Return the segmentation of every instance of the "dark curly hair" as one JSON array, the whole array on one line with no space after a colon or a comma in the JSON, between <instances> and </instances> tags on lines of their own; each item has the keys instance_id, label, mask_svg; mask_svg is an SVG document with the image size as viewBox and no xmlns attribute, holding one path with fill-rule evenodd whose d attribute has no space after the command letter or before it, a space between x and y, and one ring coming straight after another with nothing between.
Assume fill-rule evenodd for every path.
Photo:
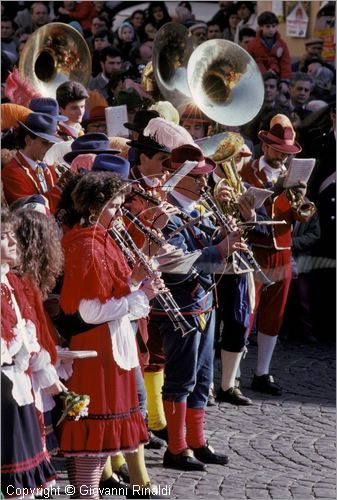
<instances>
[{"instance_id":1,"label":"dark curly hair","mask_svg":"<svg viewBox=\"0 0 337 500\"><path fill-rule=\"evenodd\" d=\"M15 230L19 223L18 217L7 208L9 207L1 207L1 230L4 231L8 229L9 228Z\"/></svg>"},{"instance_id":2,"label":"dark curly hair","mask_svg":"<svg viewBox=\"0 0 337 500\"><path fill-rule=\"evenodd\" d=\"M90 172L81 178L71 195L74 205L75 210L88 222L89 216L93 214L99 214L99 213L107 202L115 197L129 186L129 183L122 179L121 176L115 173L106 171L99 172Z\"/></svg>"},{"instance_id":3,"label":"dark curly hair","mask_svg":"<svg viewBox=\"0 0 337 500\"><path fill-rule=\"evenodd\" d=\"M21 249L21 263L20 274L29 274L37 286L40 290L43 301L47 298L48 294L55 286L57 278L61 275L63 268L63 254L56 223L54 219L34 210L21 208L12 213L19 219L19 224L16 231L19 246Z\"/></svg>"},{"instance_id":4,"label":"dark curly hair","mask_svg":"<svg viewBox=\"0 0 337 500\"><path fill-rule=\"evenodd\" d=\"M81 215L74 209L74 203L72 197L72 193L82 177L89 172L85 171L81 171L69 179L63 188L60 200L59 201L55 217L58 222L68 227L68 228L72 228L76 224L80 223Z\"/></svg>"},{"instance_id":5,"label":"dark curly hair","mask_svg":"<svg viewBox=\"0 0 337 500\"><path fill-rule=\"evenodd\" d=\"M147 16L146 23L151 23L154 27L158 29L163 25L167 23L172 21L171 15L170 17L166 4L164 3L166 2L158 1L154 1L156 2L151 1L147 9ZM154 9L158 7L162 8L163 14L163 19L159 21L156 21L153 14Z\"/></svg>"}]
</instances>

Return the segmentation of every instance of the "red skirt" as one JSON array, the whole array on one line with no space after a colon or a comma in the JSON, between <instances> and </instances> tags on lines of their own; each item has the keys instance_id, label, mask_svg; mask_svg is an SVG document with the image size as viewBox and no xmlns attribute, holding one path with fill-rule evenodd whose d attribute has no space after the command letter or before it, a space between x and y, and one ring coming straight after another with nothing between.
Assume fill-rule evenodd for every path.
<instances>
[{"instance_id":1,"label":"red skirt","mask_svg":"<svg viewBox=\"0 0 337 500\"><path fill-rule=\"evenodd\" d=\"M148 435L145 423L139 407L134 369L127 371L120 368L116 363L113 357L109 328L106 324L72 337L70 345L70 350L95 350L99 355L95 358L76 359L73 364L73 374L67 383L68 389L80 394L86 394L90 396L89 415L77 421L69 419L63 422L60 433L60 452L66 456L87 455L107 455L121 451L131 451L136 449L140 444L148 441Z\"/></svg>"}]
</instances>

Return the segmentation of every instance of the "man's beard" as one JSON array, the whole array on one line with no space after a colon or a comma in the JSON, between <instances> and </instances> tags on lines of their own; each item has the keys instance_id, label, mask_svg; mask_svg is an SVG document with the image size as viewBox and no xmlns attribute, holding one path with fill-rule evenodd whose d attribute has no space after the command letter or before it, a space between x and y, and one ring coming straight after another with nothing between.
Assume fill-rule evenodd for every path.
<instances>
[{"instance_id":1,"label":"man's beard","mask_svg":"<svg viewBox=\"0 0 337 500\"><path fill-rule=\"evenodd\" d=\"M281 169L284 165L285 161L279 160L269 160L268 162L270 166L276 169Z\"/></svg>"}]
</instances>

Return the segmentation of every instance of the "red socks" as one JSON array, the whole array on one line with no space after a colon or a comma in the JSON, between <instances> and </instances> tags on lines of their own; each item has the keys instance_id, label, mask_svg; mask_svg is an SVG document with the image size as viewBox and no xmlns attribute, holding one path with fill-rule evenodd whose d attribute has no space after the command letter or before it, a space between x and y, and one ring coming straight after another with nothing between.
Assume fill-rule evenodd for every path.
<instances>
[{"instance_id":1,"label":"red socks","mask_svg":"<svg viewBox=\"0 0 337 500\"><path fill-rule=\"evenodd\" d=\"M185 402L179 402L163 400L164 409L167 422L168 436L169 439L168 446L169 451L173 454L179 454L188 447L185 437L186 404Z\"/></svg>"},{"instance_id":2,"label":"red socks","mask_svg":"<svg viewBox=\"0 0 337 500\"><path fill-rule=\"evenodd\" d=\"M206 441L204 435L204 422L205 408L187 408L186 415L186 431L187 429L186 438L189 447L194 449L199 448L205 445Z\"/></svg>"},{"instance_id":3,"label":"red socks","mask_svg":"<svg viewBox=\"0 0 337 500\"><path fill-rule=\"evenodd\" d=\"M171 453L176 454L180 453L185 449L189 447L196 449L205 445L206 441L204 437L204 422L205 408L187 408L186 403L163 400L164 409L167 422L168 435L169 439L168 448ZM185 421L186 423L186 439L185 436Z\"/></svg>"}]
</instances>

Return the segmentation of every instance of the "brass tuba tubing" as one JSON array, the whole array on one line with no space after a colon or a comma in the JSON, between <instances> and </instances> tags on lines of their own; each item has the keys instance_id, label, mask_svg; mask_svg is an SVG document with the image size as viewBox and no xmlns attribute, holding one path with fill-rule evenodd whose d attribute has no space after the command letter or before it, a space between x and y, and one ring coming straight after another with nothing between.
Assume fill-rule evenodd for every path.
<instances>
[{"instance_id":1,"label":"brass tuba tubing","mask_svg":"<svg viewBox=\"0 0 337 500\"><path fill-rule=\"evenodd\" d=\"M56 97L56 91L59 85L69 80L80 82L86 87L91 77L91 57L89 48L83 36L74 28L68 24L56 22L52 22L40 27L30 36L25 45L19 61L19 70L21 78L29 80L35 90L45 97Z\"/></svg>"}]
</instances>

